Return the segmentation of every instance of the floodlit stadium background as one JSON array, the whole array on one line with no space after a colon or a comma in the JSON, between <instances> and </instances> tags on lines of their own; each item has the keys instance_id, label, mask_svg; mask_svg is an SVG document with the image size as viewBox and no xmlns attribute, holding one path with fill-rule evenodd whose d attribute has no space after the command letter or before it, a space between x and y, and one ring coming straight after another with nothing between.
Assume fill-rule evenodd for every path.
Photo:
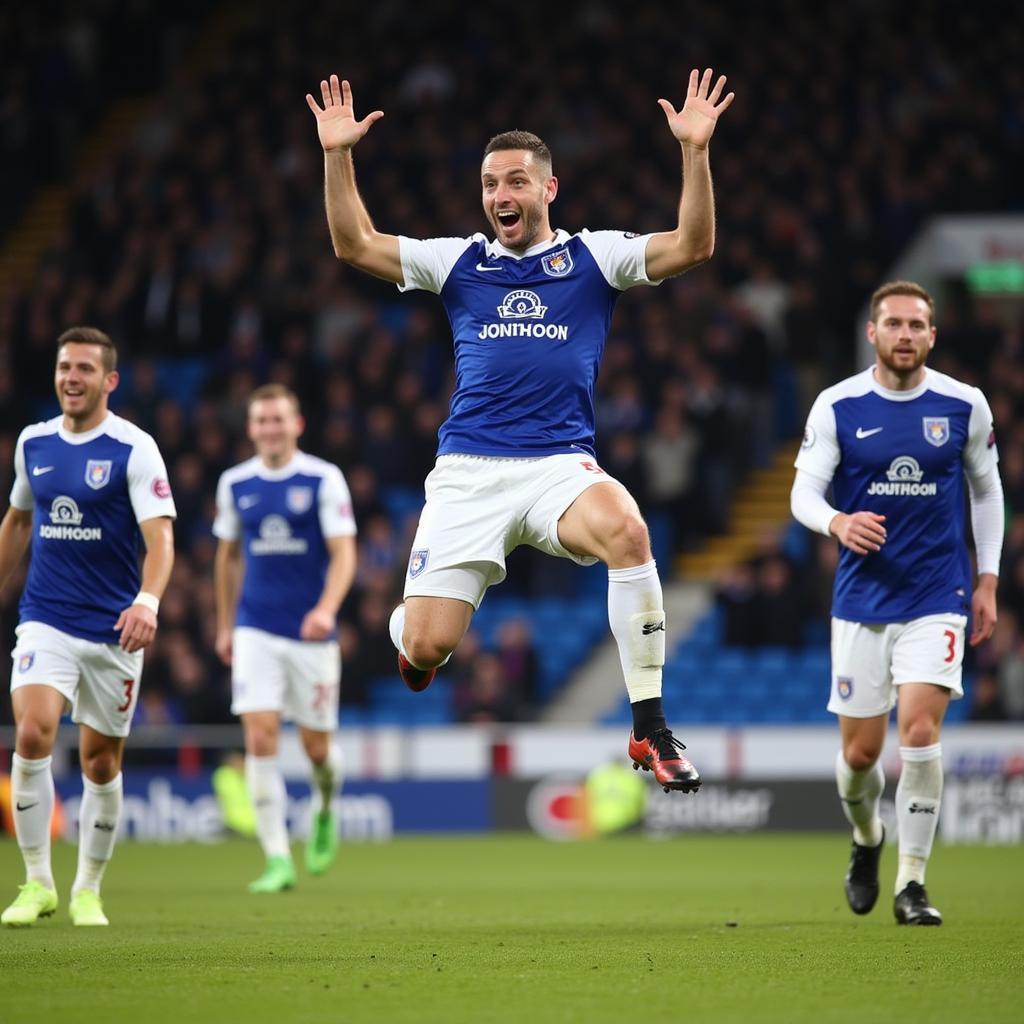
<instances>
[{"instance_id":1,"label":"floodlit stadium background","mask_svg":"<svg viewBox=\"0 0 1024 1024\"><path fill-rule=\"evenodd\" d=\"M521 126L548 140L562 185L552 222L563 228L663 229L674 223L680 161L655 99L681 100L689 67L714 64L738 94L711 146L719 214L715 259L682 279L626 295L618 307L597 392L600 462L634 492L648 518L667 592L670 632L664 691L670 719L709 782L697 802L650 800L643 814L648 831L841 827L830 782L835 729L824 709L828 685L827 610L835 547L788 520L792 457L806 408L817 390L862 366L864 302L876 284L897 274L917 278L937 293L939 340L931 365L983 387L995 412L1008 510L997 637L967 662L967 698L951 708L942 835L1019 842L1024 830L1024 594L1024 79L1020 20L991 31L998 4L879 3L745 5L571 4L556 21L534 8L338 4L301 15L291 5L94 2L0 14L0 490L9 493L17 431L56 410L51 387L54 338L71 323L95 323L115 336L125 365L114 408L157 436L179 508L177 565L147 669L127 761L126 827L141 838L214 837L223 831L210 774L241 747L229 710L228 674L213 655L212 506L218 473L249 453L242 435L246 394L265 380L285 381L300 393L308 423L304 447L341 465L353 490L360 529L359 580L343 611L343 734L348 774L342 824L348 836L384 837L395 831L533 827L549 835L579 835L579 783L592 767L623 760L628 715L615 652L607 644L603 574L519 551L450 665L423 695L410 695L395 675L386 617L399 598L408 550L451 381L450 332L436 298L398 293L335 262L323 219L320 149L303 95L333 71L352 80L358 112L387 112L355 153L361 189L380 228L421 237L482 231L477 175L481 150L492 133ZM69 830L79 787L71 732L61 750ZM285 746L299 830L305 789L298 745ZM12 643L20 576L0 595L0 628ZM0 747L12 747L9 698L0 700Z\"/></svg>"}]
</instances>

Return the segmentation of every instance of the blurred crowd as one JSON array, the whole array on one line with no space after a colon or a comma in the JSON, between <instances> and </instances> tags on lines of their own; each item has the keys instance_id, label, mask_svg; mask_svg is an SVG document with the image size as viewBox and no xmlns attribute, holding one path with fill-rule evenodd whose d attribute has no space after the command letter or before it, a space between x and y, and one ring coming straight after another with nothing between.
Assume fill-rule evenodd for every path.
<instances>
[{"instance_id":1,"label":"blurred crowd","mask_svg":"<svg viewBox=\"0 0 1024 1024\"><path fill-rule=\"evenodd\" d=\"M862 0L848 5L692 6L681 24L676 7L647 0L631 4L628 19L600 0L572 6L510 40L507 11L461 5L335 4L304 18L286 5L181 5L93 0L52 19L20 11L6 13L0 149L20 169L4 199L2 228L38 184L66 178L74 192L71 216L29 285L0 293L0 485L9 486L14 440L23 424L56 412L51 390L54 339L67 325L90 322L108 331L121 346L125 376L113 407L155 434L168 465L179 512L177 562L147 674L141 714L149 720L222 721L229 715L226 671L213 659L212 501L219 472L250 453L244 438L245 398L260 382L283 381L299 393L308 424L302 447L341 465L351 486L360 532L358 581L343 610L344 702L365 704L371 681L394 670L386 619L399 596L423 478L429 470L452 383L450 332L439 301L357 275L333 259L322 207L322 158L305 96L331 71L351 79L359 116L379 107L387 113L355 150L359 185L378 228L414 236L463 235L484 229L477 182L481 151L491 134L516 126L534 130L550 144L562 187L551 218L556 227L661 230L674 226L680 176L678 152L655 101L662 95L680 104L689 67L709 63L728 73L738 97L716 133L712 163L718 202L718 248L712 262L677 281L625 295L613 322L596 394L600 462L634 492L672 553L722 528L736 483L798 427L815 391L851 370L854 313L925 217L939 211L1020 209L1016 176L1024 151L1024 87L1020 21L993 32L990 2L933 13L929 4ZM527 717L536 712L536 658L527 631L499 651L460 650L455 670L458 715L468 720ZM751 621L799 641L801 626L782 621L809 602L785 557L750 568L745 587L767 596ZM112 101L150 88L156 96L141 125L101 159L79 164L76 145ZM1000 427L1008 496L1024 484L1010 464L1010 428L1024 422L1015 340L994 339L1003 390L989 391ZM570 587L571 566L550 566L528 553L514 557L506 587L530 592ZM965 326L947 358L963 359L977 339ZM144 35L149 56L111 70L110 53L137 54ZM5 635L15 622L14 585L0 608Z\"/></svg>"}]
</instances>

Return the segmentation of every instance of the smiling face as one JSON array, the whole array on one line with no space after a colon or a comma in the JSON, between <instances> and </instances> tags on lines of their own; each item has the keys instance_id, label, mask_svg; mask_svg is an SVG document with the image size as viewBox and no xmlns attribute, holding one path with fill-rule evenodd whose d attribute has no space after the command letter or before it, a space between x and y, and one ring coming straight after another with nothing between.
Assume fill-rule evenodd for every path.
<instances>
[{"instance_id":1,"label":"smiling face","mask_svg":"<svg viewBox=\"0 0 1024 1024\"><path fill-rule=\"evenodd\" d=\"M515 252L524 252L539 241L543 241L553 236L549 221L548 208L557 193L557 180L545 165L529 150L510 149L493 151L485 156L481 167L482 201L485 214L500 244Z\"/></svg>"},{"instance_id":2,"label":"smiling face","mask_svg":"<svg viewBox=\"0 0 1024 1024\"><path fill-rule=\"evenodd\" d=\"M55 390L65 421L65 426L75 432L87 431L98 425L106 417L108 396L117 386L119 378L116 370L106 371L104 360L104 349L101 345L79 342L67 342L59 348L55 372Z\"/></svg>"},{"instance_id":3,"label":"smiling face","mask_svg":"<svg viewBox=\"0 0 1024 1024\"><path fill-rule=\"evenodd\" d=\"M261 460L270 468L285 465L295 454L299 438L303 432L304 421L293 401L285 396L254 398L250 403L248 417L248 434Z\"/></svg>"},{"instance_id":4,"label":"smiling face","mask_svg":"<svg viewBox=\"0 0 1024 1024\"><path fill-rule=\"evenodd\" d=\"M870 343L875 347L877 360L877 374L884 386L887 381L904 387L917 385L922 369L935 342L936 331L931 322L931 311L925 299L910 295L892 294L879 301L874 320L868 322L867 333Z\"/></svg>"}]
</instances>

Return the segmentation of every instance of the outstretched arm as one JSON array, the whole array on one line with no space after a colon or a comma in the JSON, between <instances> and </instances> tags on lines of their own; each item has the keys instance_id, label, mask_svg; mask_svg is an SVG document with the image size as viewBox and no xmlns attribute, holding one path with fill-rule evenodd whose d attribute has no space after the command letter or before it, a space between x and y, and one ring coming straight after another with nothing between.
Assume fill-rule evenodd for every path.
<instances>
[{"instance_id":1,"label":"outstretched arm","mask_svg":"<svg viewBox=\"0 0 1024 1024\"><path fill-rule=\"evenodd\" d=\"M709 259L713 253L715 236L713 190L709 163L708 146L719 117L731 104L735 94L730 92L722 98L726 78L722 75L711 89L712 71L709 67L701 77L696 69L691 71L686 99L679 112L666 99L658 99L673 135L682 146L683 186L677 226L674 231L651 235L646 248L646 271L650 279L659 280L679 274Z\"/></svg>"},{"instance_id":2,"label":"outstretched arm","mask_svg":"<svg viewBox=\"0 0 1024 1024\"><path fill-rule=\"evenodd\" d=\"M382 111L374 111L361 120L355 118L351 88L347 80L340 82L336 75L330 75L330 81L321 81L322 109L310 93L306 95L306 100L317 121L318 135L325 154L325 201L328 224L335 253L338 258L370 274L398 284L404 282L397 236L381 233L376 230L356 187L352 148L383 115Z\"/></svg>"}]
</instances>

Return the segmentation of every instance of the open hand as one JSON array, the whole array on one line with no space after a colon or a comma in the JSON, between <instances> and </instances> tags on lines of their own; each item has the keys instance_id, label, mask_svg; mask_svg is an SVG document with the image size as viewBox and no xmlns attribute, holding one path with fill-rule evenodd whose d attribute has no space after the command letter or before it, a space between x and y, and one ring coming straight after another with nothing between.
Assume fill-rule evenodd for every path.
<instances>
[{"instance_id":1,"label":"open hand","mask_svg":"<svg viewBox=\"0 0 1024 1024\"><path fill-rule=\"evenodd\" d=\"M720 75L712 90L711 83L713 75L712 69L707 68L701 77L697 69L691 70L686 98L682 107L678 112L667 99L659 99L658 103L664 111L672 134L681 143L701 148L706 148L714 131L719 117L731 104L735 96L733 91L721 98L727 77Z\"/></svg>"},{"instance_id":2,"label":"open hand","mask_svg":"<svg viewBox=\"0 0 1024 1024\"><path fill-rule=\"evenodd\" d=\"M317 121L319 139L325 152L350 148L364 136L374 122L384 116L383 111L373 111L361 120L355 119L351 87L347 80L339 82L338 75L331 75L329 83L325 79L320 83L323 105L322 109L312 95L307 93L306 100Z\"/></svg>"}]
</instances>

